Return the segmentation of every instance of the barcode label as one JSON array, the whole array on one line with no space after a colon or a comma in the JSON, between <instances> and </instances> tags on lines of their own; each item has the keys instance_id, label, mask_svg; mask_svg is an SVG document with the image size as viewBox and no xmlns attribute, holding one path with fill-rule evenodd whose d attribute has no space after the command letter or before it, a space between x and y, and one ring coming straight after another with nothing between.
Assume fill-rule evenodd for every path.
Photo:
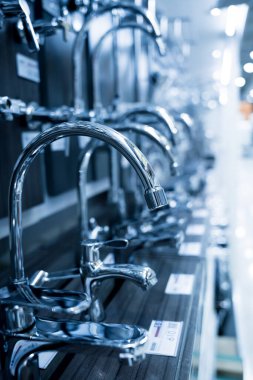
<instances>
[{"instance_id":1,"label":"barcode label","mask_svg":"<svg viewBox=\"0 0 253 380\"><path fill-rule=\"evenodd\" d=\"M148 337L146 352L148 354L168 356L173 356L173 357L177 356L178 349L182 331L183 322L162 321L157 321L153 320L150 327Z\"/></svg>"}]
</instances>

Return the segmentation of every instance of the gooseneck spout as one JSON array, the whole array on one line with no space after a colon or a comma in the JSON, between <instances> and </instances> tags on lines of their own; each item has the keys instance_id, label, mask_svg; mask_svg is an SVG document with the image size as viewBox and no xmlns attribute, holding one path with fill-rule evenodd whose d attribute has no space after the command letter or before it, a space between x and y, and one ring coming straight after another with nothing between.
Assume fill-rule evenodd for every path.
<instances>
[{"instance_id":1,"label":"gooseneck spout","mask_svg":"<svg viewBox=\"0 0 253 380\"><path fill-rule=\"evenodd\" d=\"M101 146L101 142L97 141L90 141L83 150L82 155L80 162L79 171L78 186L81 217L81 235L82 239L90 237L89 231L88 202L86 191L87 179L88 168L93 154L98 147ZM171 145L169 140L163 135L154 128L148 125L141 124L130 122L120 126L116 125L115 128L120 132L132 132L136 134L146 136L150 140L152 140L155 144L161 148L168 158L171 171L172 175L176 174L178 166L177 162L173 155L171 151Z\"/></svg>"},{"instance_id":2,"label":"gooseneck spout","mask_svg":"<svg viewBox=\"0 0 253 380\"><path fill-rule=\"evenodd\" d=\"M152 169L146 158L136 146L131 141L121 134L113 129L101 124L89 122L78 122L74 123L63 123L52 128L42 133L38 136L24 149L17 162L12 175L9 192L9 215L10 237L10 249L12 272L12 279L17 285L26 282L22 244L22 195L24 180L28 169L35 158L45 147L54 141L64 137L77 136L75 135L86 136L96 138L110 145L118 150L129 162L133 167L140 179L144 188L144 194L147 204L150 209L154 209L167 204L166 196L162 187L157 183Z\"/></svg>"},{"instance_id":3,"label":"gooseneck spout","mask_svg":"<svg viewBox=\"0 0 253 380\"><path fill-rule=\"evenodd\" d=\"M75 108L82 111L84 110L83 83L82 79L83 77L82 69L83 67L83 57L85 44L85 40L87 37L93 19L116 9L129 11L133 14L142 16L147 25L147 27L150 31L151 34L157 42L160 47L161 54L165 54L165 49L162 40L159 24L150 11L134 4L118 1L113 1L109 3L92 10L86 17L85 21L76 39L74 49L74 84Z\"/></svg>"},{"instance_id":4,"label":"gooseneck spout","mask_svg":"<svg viewBox=\"0 0 253 380\"><path fill-rule=\"evenodd\" d=\"M178 132L173 119L166 110L162 107L150 105L142 104L137 104L126 111L114 117L114 121L117 122L123 122L127 119L130 119L138 115L150 115L155 117L164 125L166 129L165 133L168 132L170 136L171 141L174 146L176 145L176 141L175 138Z\"/></svg>"}]
</instances>

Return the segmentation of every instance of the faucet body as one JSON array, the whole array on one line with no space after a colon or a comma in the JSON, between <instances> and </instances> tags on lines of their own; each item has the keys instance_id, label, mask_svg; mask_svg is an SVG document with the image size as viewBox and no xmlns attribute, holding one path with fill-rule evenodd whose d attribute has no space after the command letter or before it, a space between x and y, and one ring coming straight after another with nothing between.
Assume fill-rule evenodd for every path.
<instances>
[{"instance_id":1,"label":"faucet body","mask_svg":"<svg viewBox=\"0 0 253 380\"><path fill-rule=\"evenodd\" d=\"M136 146L124 136L113 129L97 123L81 122L75 123L64 123L54 127L42 133L37 137L25 148L18 161L14 169L11 181L9 195L10 250L12 270L12 278L15 284L26 284L26 279L24 269L24 262L22 246L22 193L25 176L28 169L32 162L41 150L43 150L47 145L60 138L78 135L93 137L103 141L114 147L128 160L135 170L141 180L145 193L145 197L147 204L150 209L160 207L167 204L166 196L163 190L156 181L153 171L146 158Z\"/></svg>"},{"instance_id":2,"label":"faucet body","mask_svg":"<svg viewBox=\"0 0 253 380\"><path fill-rule=\"evenodd\" d=\"M133 14L142 16L160 48L162 55L165 50L160 31L159 25L157 21L153 16L151 12L133 4L121 1L117 2L113 1L109 3L91 10L87 15L84 23L82 28L78 34L75 42L74 51L74 91L75 103L74 105L76 109L82 111L84 110L83 89L83 64L83 57L85 45L85 41L87 38L90 27L93 19L114 10L123 10L131 12Z\"/></svg>"},{"instance_id":3,"label":"faucet body","mask_svg":"<svg viewBox=\"0 0 253 380\"><path fill-rule=\"evenodd\" d=\"M92 318L92 311L98 316L97 310L92 306L99 303L94 289L102 279L118 277L131 280L146 289L154 285L157 280L154 272L149 267L122 265L105 265L100 261L98 249L102 242L85 242L87 248L90 243L89 253L81 257L80 268L48 274L42 271L37 272L29 282L25 275L22 245L22 195L24 180L28 169L35 158L47 145L60 138L79 135L93 137L114 147L128 160L135 170L141 181L145 190L145 197L148 205L151 209L166 205L167 201L163 190L155 180L153 171L145 157L133 143L118 132L101 124L86 122L60 124L40 134L25 148L15 166L10 185L9 197L10 221L10 249L12 272L12 282L9 287L0 289L0 315L1 319L0 342L3 346L3 354L7 363L6 370L14 376L19 376L20 369L27 364L28 360L34 358L37 352L57 350L80 350L86 344L116 348L123 352L119 356L127 359L129 363L143 356L143 352L139 353L147 339L147 331L135 326L74 321L70 316L89 310ZM47 282L78 277L82 279L85 289L89 295L83 291L80 303L80 293L66 290L57 290L40 286ZM15 345L27 340L27 348L21 351L22 355L16 355ZM64 313L68 315L68 320L59 319L59 314ZM109 246L117 248L117 242L110 242Z\"/></svg>"},{"instance_id":4,"label":"faucet body","mask_svg":"<svg viewBox=\"0 0 253 380\"><path fill-rule=\"evenodd\" d=\"M130 280L145 290L146 290L153 286L158 282L154 271L148 267L140 266L142 265L124 264L105 264L100 259L100 248L107 247L113 249L125 249L128 245L128 241L123 239L104 242L92 239L89 239L82 242L83 250L81 258L80 270L86 294L91 298L91 304L89 312L90 318L94 321L100 321L104 319L104 314L103 307L99 299L97 294L101 281L111 278L121 278L125 280Z\"/></svg>"},{"instance_id":5,"label":"faucet body","mask_svg":"<svg viewBox=\"0 0 253 380\"><path fill-rule=\"evenodd\" d=\"M85 353L87 346L107 347L119 351L119 358L127 360L130 367L136 360L143 360L145 357L145 344L147 341L147 331L140 327L134 325L110 323L105 323L85 322L57 317L50 317L40 316L41 308L34 304L16 304L17 301L10 294L8 299L0 299L0 308L1 316L5 317L8 309L8 311L12 310L22 318L28 317L28 307L33 316L33 323L28 327L19 331L6 330L7 325L1 324L0 333L1 361L1 368L3 371L4 379L22 379L22 369L32 367L28 364L33 361L33 378L39 378L38 359L38 354L47 351L52 351L74 353Z\"/></svg>"},{"instance_id":6,"label":"faucet body","mask_svg":"<svg viewBox=\"0 0 253 380\"><path fill-rule=\"evenodd\" d=\"M88 201L86 191L88 167L92 156L95 150L100 146L101 146L101 142L96 141L92 141L88 143L83 151L82 156L80 161L79 172L78 186L80 207L81 229L81 238L83 239L91 237L91 233L89 230ZM115 128L120 132L126 132L131 131L136 134L145 136L148 138L161 148L168 158L171 170L174 175L177 168L177 163L171 151L171 145L169 140L163 135L152 127L136 123L132 123L128 122L121 126L115 124Z\"/></svg>"}]
</instances>

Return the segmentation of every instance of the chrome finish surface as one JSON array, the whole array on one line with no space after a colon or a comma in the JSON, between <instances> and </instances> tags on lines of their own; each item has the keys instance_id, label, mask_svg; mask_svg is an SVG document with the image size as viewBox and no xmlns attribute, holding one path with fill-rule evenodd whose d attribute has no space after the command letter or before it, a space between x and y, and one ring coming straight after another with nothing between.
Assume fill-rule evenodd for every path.
<instances>
[{"instance_id":1,"label":"chrome finish surface","mask_svg":"<svg viewBox=\"0 0 253 380\"><path fill-rule=\"evenodd\" d=\"M167 204L166 197L159 184L155 181L155 177L153 171L145 157L135 145L123 135L113 129L97 123L83 122L75 123L64 123L54 127L42 133L31 142L24 150L20 156L14 169L11 181L9 193L9 200L10 248L13 282L22 284L25 282L24 259L22 245L22 194L24 181L26 173L31 164L40 151L55 140L65 137L77 135L93 137L105 142L117 149L129 162L133 166L141 181L145 191L145 196L148 201L149 207L153 209L161 206Z\"/></svg>"},{"instance_id":2,"label":"chrome finish surface","mask_svg":"<svg viewBox=\"0 0 253 380\"><path fill-rule=\"evenodd\" d=\"M123 132L132 131L137 134L143 135L147 137L154 142L161 148L168 158L169 162L169 166L171 170L171 175L175 175L178 167L178 163L173 155L171 147L171 144L168 138L151 126L139 123L135 123L131 122L133 123L125 123L125 125L120 126L116 126L116 130L120 132Z\"/></svg>"},{"instance_id":3,"label":"chrome finish surface","mask_svg":"<svg viewBox=\"0 0 253 380\"><path fill-rule=\"evenodd\" d=\"M144 20L150 29L150 33L153 35L154 39L157 39L160 47L162 54L164 50L160 29L157 20L153 16L151 12L140 7L136 5L125 2L115 2L113 1L109 3L92 10L86 17L85 21L82 28L79 33L76 39L74 49L74 93L75 103L74 105L77 110L84 110L83 90L82 85L83 87L83 77L82 66L84 50L85 42L93 19L114 10L124 10L129 11L134 14L142 16Z\"/></svg>"},{"instance_id":4,"label":"chrome finish surface","mask_svg":"<svg viewBox=\"0 0 253 380\"><path fill-rule=\"evenodd\" d=\"M137 105L132 106L129 110L126 111L121 114L117 115L113 118L113 121L118 122L123 122L128 119L132 118L134 116L143 114L155 116L165 127L166 128L165 132L166 136L168 131L170 136L171 141L174 146L176 145L175 137L177 133L177 129L176 127L173 119L169 114L164 108L158 106L137 104Z\"/></svg>"},{"instance_id":5,"label":"chrome finish surface","mask_svg":"<svg viewBox=\"0 0 253 380\"><path fill-rule=\"evenodd\" d=\"M33 27L30 17L30 10L26 0L0 0L0 9L6 18L10 18L17 17L21 19L23 27L23 31L27 42L28 47L30 51L39 51L39 45L38 40Z\"/></svg>"},{"instance_id":6,"label":"chrome finish surface","mask_svg":"<svg viewBox=\"0 0 253 380\"><path fill-rule=\"evenodd\" d=\"M90 141L83 150L81 161L80 159L79 174L79 182L78 187L80 207L81 229L81 238L83 239L91 237L89 230L88 205L86 190L87 180L87 174L90 160L94 152L101 144L101 142L95 141ZM175 160L171 151L171 145L168 139L152 127L136 123L132 123L128 122L121 126L117 125L114 126L118 132L123 132L132 131L137 134L143 135L153 141L165 152L169 159L169 165L174 174L178 166L176 160ZM153 209L154 204L166 205L166 195L161 187L157 187L147 192L146 190L144 195L148 208Z\"/></svg>"},{"instance_id":7,"label":"chrome finish surface","mask_svg":"<svg viewBox=\"0 0 253 380\"><path fill-rule=\"evenodd\" d=\"M10 368L10 373L14 376L18 373L22 367L27 365L27 359L32 355L37 353L56 350L57 351L79 353L85 352L87 346L107 347L118 350L120 359L126 359L130 367L134 362L145 359L145 344L147 341L147 331L140 327L134 325L107 323L83 322L59 319L58 320L43 318L36 318L35 326L31 331L16 334L10 338L14 340L20 339L27 342L24 350L17 355L13 349L10 359L12 364Z\"/></svg>"},{"instance_id":8,"label":"chrome finish surface","mask_svg":"<svg viewBox=\"0 0 253 380\"><path fill-rule=\"evenodd\" d=\"M157 280L155 272L150 268L146 266L135 265L131 264L106 264L100 260L100 250L103 248L108 247L112 249L125 249L128 245L128 241L123 239L114 240L105 242L90 239L82 242L83 252L81 258L80 271L83 281L84 289L86 293L92 300L89 311L90 318L94 321L101 321L105 318L103 307L97 295L101 281L111 278L121 278L125 280L130 280L143 289L147 290L156 284Z\"/></svg>"}]
</instances>

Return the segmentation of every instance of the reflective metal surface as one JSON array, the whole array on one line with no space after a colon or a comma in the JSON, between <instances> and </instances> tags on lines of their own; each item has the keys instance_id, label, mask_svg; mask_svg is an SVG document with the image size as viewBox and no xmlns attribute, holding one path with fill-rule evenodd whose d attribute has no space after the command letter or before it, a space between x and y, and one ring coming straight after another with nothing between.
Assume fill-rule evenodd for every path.
<instances>
[{"instance_id":1,"label":"reflective metal surface","mask_svg":"<svg viewBox=\"0 0 253 380\"><path fill-rule=\"evenodd\" d=\"M84 110L83 89L83 77L82 66L85 41L86 38L93 19L107 13L107 12L111 12L115 9L130 11L133 14L142 16L144 20L150 29L155 39L159 41L158 43L160 47L161 53L164 50L162 46L163 45L159 25L155 18L153 16L151 12L133 4L125 2L111 2L92 10L86 17L85 21L82 28L78 34L75 42L74 53L74 88L75 108L82 111Z\"/></svg>"},{"instance_id":2,"label":"reflective metal surface","mask_svg":"<svg viewBox=\"0 0 253 380\"><path fill-rule=\"evenodd\" d=\"M25 148L18 161L14 169L11 181L9 194L10 220L9 218L10 228L10 248L13 282L23 284L25 281L24 262L22 244L22 195L23 185L26 173L29 167L39 152L52 142L60 138L77 135L93 137L103 141L116 148L131 164L140 178L145 191L145 196L149 208L153 209L167 204L166 196L163 190L155 180L153 171L145 157L136 146L120 133L110 128L98 123L80 122L76 123L64 123L42 133L37 137Z\"/></svg>"},{"instance_id":3,"label":"reflective metal surface","mask_svg":"<svg viewBox=\"0 0 253 380\"><path fill-rule=\"evenodd\" d=\"M81 235L82 239L90 237L89 226L88 209L88 205L86 192L87 180L87 173L91 157L96 149L101 145L101 142L93 141L87 144L83 151L79 169L79 182L78 186L80 207L81 231ZM154 129L154 128L147 125L129 122L126 122L122 125L117 125L113 126L120 132L124 132L131 131L136 134L145 136L154 142L164 151L167 156L169 160L169 164L172 174L175 174L177 167L177 163L171 151L171 145L169 140L163 135ZM152 196L157 197L158 193L156 188L155 194L151 191L145 193L145 198L148 205L153 202ZM163 189L161 192L161 196L163 199Z\"/></svg>"},{"instance_id":4,"label":"reflective metal surface","mask_svg":"<svg viewBox=\"0 0 253 380\"><path fill-rule=\"evenodd\" d=\"M121 114L115 116L113 119L116 122L122 122L135 116L143 114L155 116L165 127L165 134L169 133L169 136L173 145L175 145L176 144L175 137L177 133L177 129L174 123L173 119L169 114L164 108L158 106L137 104L138 105L132 105L130 109L126 111Z\"/></svg>"}]
</instances>

